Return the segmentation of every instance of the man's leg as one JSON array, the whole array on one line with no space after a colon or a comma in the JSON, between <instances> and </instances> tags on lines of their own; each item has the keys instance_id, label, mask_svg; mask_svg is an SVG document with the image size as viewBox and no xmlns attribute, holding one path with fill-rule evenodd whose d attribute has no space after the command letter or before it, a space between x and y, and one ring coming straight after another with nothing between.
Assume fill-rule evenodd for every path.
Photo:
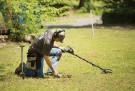
<instances>
[{"instance_id":1,"label":"man's leg","mask_svg":"<svg viewBox=\"0 0 135 91\"><path fill-rule=\"evenodd\" d=\"M35 75L35 71L31 69L29 69L25 67L25 63L23 63L23 72L24 72L26 76L34 77ZM18 75L22 72L22 63L18 64L20 65L15 69L15 74L19 74Z\"/></svg>"},{"instance_id":2,"label":"man's leg","mask_svg":"<svg viewBox=\"0 0 135 91\"><path fill-rule=\"evenodd\" d=\"M52 48L50 52L50 56L54 56L52 58L52 63L55 70L57 67L58 62L60 59L62 55L62 50L57 48ZM48 68L48 73L52 72L50 68Z\"/></svg>"},{"instance_id":3,"label":"man's leg","mask_svg":"<svg viewBox=\"0 0 135 91\"><path fill-rule=\"evenodd\" d=\"M20 65L15 69L15 74L19 74L18 75L22 72L22 63L18 64ZM23 69L25 69L25 63L23 61Z\"/></svg>"},{"instance_id":4,"label":"man's leg","mask_svg":"<svg viewBox=\"0 0 135 91\"><path fill-rule=\"evenodd\" d=\"M24 67L24 71L25 75L31 77L35 77L35 71L31 69L25 68Z\"/></svg>"},{"instance_id":5,"label":"man's leg","mask_svg":"<svg viewBox=\"0 0 135 91\"><path fill-rule=\"evenodd\" d=\"M44 57L40 55L37 55L37 64L38 62L37 66L38 66L36 70L36 77L42 77L43 79L44 75Z\"/></svg>"},{"instance_id":6,"label":"man's leg","mask_svg":"<svg viewBox=\"0 0 135 91\"><path fill-rule=\"evenodd\" d=\"M24 72L26 76L35 77L39 77L43 78L44 76L44 57L38 54L37 55L37 60L36 58L37 63L36 61L37 64L36 67L37 65L36 70L34 70L26 68L25 67Z\"/></svg>"}]
</instances>

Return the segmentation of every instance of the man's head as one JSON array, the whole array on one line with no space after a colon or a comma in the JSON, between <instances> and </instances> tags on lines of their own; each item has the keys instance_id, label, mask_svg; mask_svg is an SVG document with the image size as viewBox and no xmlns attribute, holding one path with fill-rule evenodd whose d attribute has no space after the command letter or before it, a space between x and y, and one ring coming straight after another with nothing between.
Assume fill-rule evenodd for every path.
<instances>
[{"instance_id":1,"label":"man's head","mask_svg":"<svg viewBox=\"0 0 135 91\"><path fill-rule=\"evenodd\" d=\"M54 37L55 41L63 43L65 36L65 30L63 29L59 29L54 32Z\"/></svg>"}]
</instances>

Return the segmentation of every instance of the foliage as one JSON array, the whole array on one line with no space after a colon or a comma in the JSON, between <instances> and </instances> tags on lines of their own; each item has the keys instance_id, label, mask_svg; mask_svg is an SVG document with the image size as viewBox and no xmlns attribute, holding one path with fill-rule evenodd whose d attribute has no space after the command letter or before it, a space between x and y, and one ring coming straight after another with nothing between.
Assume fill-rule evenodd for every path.
<instances>
[{"instance_id":1,"label":"foliage","mask_svg":"<svg viewBox=\"0 0 135 91\"><path fill-rule=\"evenodd\" d=\"M85 4L83 8L82 6L80 10L79 8L79 11L85 13L90 12L91 9L93 13L93 14L97 15L101 15L104 9L102 8L104 3L102 1L98 0L85 0Z\"/></svg>"},{"instance_id":2,"label":"foliage","mask_svg":"<svg viewBox=\"0 0 135 91\"><path fill-rule=\"evenodd\" d=\"M131 23L135 23L135 17L134 19L135 11L135 1L133 0L103 0L103 1L105 4L106 11L104 13L102 17L103 18L103 22L106 24L107 23L127 23L125 24Z\"/></svg>"},{"instance_id":3,"label":"foliage","mask_svg":"<svg viewBox=\"0 0 135 91\"><path fill-rule=\"evenodd\" d=\"M112 9L116 9L129 8L135 8L135 1L133 0L101 0L107 5L105 7Z\"/></svg>"},{"instance_id":4,"label":"foliage","mask_svg":"<svg viewBox=\"0 0 135 91\"><path fill-rule=\"evenodd\" d=\"M135 11L133 12L131 12L131 11L127 9L126 11L124 10L123 12L121 9L121 12L114 10L116 11L104 12L104 15L103 13L102 17L103 24L135 24L135 19L134 14L135 16Z\"/></svg>"},{"instance_id":5,"label":"foliage","mask_svg":"<svg viewBox=\"0 0 135 91\"><path fill-rule=\"evenodd\" d=\"M41 25L41 22L44 21L53 20L49 18L51 18L55 16L64 16L69 14L68 11L70 8L71 7L67 6L65 0L55 0L53 3L53 0L1 0L0 3L1 7L1 11L4 17L4 19L8 28L12 29L11 33L12 31L11 37L16 40L20 41L24 35L37 32Z\"/></svg>"},{"instance_id":6,"label":"foliage","mask_svg":"<svg viewBox=\"0 0 135 91\"><path fill-rule=\"evenodd\" d=\"M10 38L11 37L17 41L20 41L24 35L31 33L33 33L37 31L37 28L36 27L40 25L40 23L38 24L39 23L35 23L39 20L37 16L32 13L35 11L34 6L35 5L36 7L37 3L35 0L33 2L29 3L29 1L23 0L17 0L19 1L14 0L10 1L12 0L6 0L2 3L1 3L3 6L1 10L2 13L4 17L4 19L6 23L7 27L11 29L11 34Z\"/></svg>"},{"instance_id":7,"label":"foliage","mask_svg":"<svg viewBox=\"0 0 135 91\"><path fill-rule=\"evenodd\" d=\"M67 0L39 0L39 2L42 6L46 7L50 7L45 10L48 12L49 16L54 16L52 17L61 16L67 16L69 14L68 11L70 8L68 3L70 2Z\"/></svg>"}]
</instances>

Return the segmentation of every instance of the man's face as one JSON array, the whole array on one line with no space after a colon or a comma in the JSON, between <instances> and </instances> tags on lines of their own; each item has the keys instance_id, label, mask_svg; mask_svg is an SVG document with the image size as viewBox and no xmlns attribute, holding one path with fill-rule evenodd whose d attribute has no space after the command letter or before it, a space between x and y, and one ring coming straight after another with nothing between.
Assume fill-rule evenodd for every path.
<instances>
[{"instance_id":1,"label":"man's face","mask_svg":"<svg viewBox=\"0 0 135 91\"><path fill-rule=\"evenodd\" d=\"M61 43L63 43L65 38L65 36L59 36L59 39Z\"/></svg>"},{"instance_id":2,"label":"man's face","mask_svg":"<svg viewBox=\"0 0 135 91\"><path fill-rule=\"evenodd\" d=\"M55 38L55 41L58 42L59 42L59 38Z\"/></svg>"},{"instance_id":3,"label":"man's face","mask_svg":"<svg viewBox=\"0 0 135 91\"><path fill-rule=\"evenodd\" d=\"M56 42L60 42L63 43L65 36L65 31L59 33L57 38L55 40Z\"/></svg>"},{"instance_id":4,"label":"man's face","mask_svg":"<svg viewBox=\"0 0 135 91\"><path fill-rule=\"evenodd\" d=\"M59 42L63 43L65 36L60 36L54 40L57 42Z\"/></svg>"}]
</instances>

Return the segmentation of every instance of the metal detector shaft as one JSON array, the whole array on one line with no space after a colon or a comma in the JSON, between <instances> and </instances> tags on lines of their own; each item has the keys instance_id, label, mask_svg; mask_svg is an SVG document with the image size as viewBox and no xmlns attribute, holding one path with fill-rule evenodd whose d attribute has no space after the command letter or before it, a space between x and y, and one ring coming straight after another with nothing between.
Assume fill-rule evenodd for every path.
<instances>
[{"instance_id":1,"label":"metal detector shaft","mask_svg":"<svg viewBox=\"0 0 135 91\"><path fill-rule=\"evenodd\" d=\"M97 67L102 70L104 69L102 68L97 65L96 65L89 61L81 57L76 54L71 54L83 60L88 63L89 63L93 66Z\"/></svg>"},{"instance_id":2,"label":"metal detector shaft","mask_svg":"<svg viewBox=\"0 0 135 91\"><path fill-rule=\"evenodd\" d=\"M73 55L85 61L86 62L91 64L91 65L96 67L102 70L102 73L106 73L104 74L108 73L112 73L112 70L110 69L106 69L102 68L97 65L96 65L89 61L77 55L78 54L70 53Z\"/></svg>"}]
</instances>

